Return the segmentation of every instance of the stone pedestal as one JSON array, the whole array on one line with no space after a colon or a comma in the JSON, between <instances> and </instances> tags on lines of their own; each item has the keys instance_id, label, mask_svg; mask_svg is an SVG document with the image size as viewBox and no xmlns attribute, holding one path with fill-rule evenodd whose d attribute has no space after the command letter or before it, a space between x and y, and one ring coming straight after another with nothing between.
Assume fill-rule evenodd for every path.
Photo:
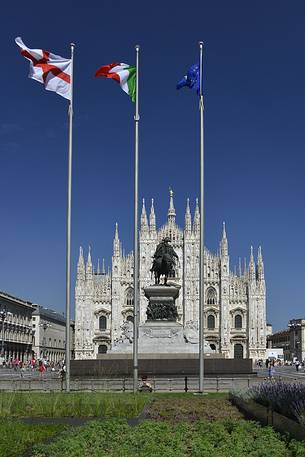
<instances>
[{"instance_id":1,"label":"stone pedestal","mask_svg":"<svg viewBox=\"0 0 305 457\"><path fill-rule=\"evenodd\" d=\"M193 352L194 348L186 344L184 336L184 330L182 324L176 322L178 315L175 300L178 299L180 286L168 285L152 285L144 289L144 293L149 302L147 309L147 319L146 323L139 326L139 350L144 353L174 353Z\"/></svg>"},{"instance_id":2,"label":"stone pedestal","mask_svg":"<svg viewBox=\"0 0 305 457\"><path fill-rule=\"evenodd\" d=\"M172 321L161 320L157 321L149 321L139 326L139 352L144 353L159 353L157 354L165 353L191 353L198 350L198 345L187 344L184 337L184 330L182 324Z\"/></svg>"},{"instance_id":3,"label":"stone pedestal","mask_svg":"<svg viewBox=\"0 0 305 457\"><path fill-rule=\"evenodd\" d=\"M147 308L147 321L143 324L139 325L138 342L138 350L139 354L192 354L199 352L199 346L198 329L189 326L183 327L183 325L176 321L178 316L175 300L178 298L180 286L170 285L153 285L144 289L145 296L149 301ZM128 353L132 351L132 323L125 323L131 326L124 330L121 340L116 342L110 353ZM209 346L205 344L205 353L210 353L212 352Z\"/></svg>"},{"instance_id":4,"label":"stone pedestal","mask_svg":"<svg viewBox=\"0 0 305 457\"><path fill-rule=\"evenodd\" d=\"M175 304L175 300L179 295L179 290L180 286L177 287L172 285L153 285L145 288L144 291L145 296L149 301L146 313L148 322L163 321L176 321L178 317L177 309Z\"/></svg>"}]
</instances>

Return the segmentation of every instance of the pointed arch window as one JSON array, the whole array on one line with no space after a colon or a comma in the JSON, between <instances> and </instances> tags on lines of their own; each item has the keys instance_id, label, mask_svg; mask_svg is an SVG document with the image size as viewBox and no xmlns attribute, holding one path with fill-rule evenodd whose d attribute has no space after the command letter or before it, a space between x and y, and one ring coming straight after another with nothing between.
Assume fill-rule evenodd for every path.
<instances>
[{"instance_id":1,"label":"pointed arch window","mask_svg":"<svg viewBox=\"0 0 305 457\"><path fill-rule=\"evenodd\" d=\"M99 329L102 330L106 330L107 328L107 320L106 316L100 316L99 319Z\"/></svg>"},{"instance_id":2,"label":"pointed arch window","mask_svg":"<svg viewBox=\"0 0 305 457\"><path fill-rule=\"evenodd\" d=\"M212 305L216 304L217 303L217 299L216 290L212 287L210 287L207 291L207 304Z\"/></svg>"},{"instance_id":3,"label":"pointed arch window","mask_svg":"<svg viewBox=\"0 0 305 457\"><path fill-rule=\"evenodd\" d=\"M239 314L237 314L234 319L235 329L241 329L242 327L242 316Z\"/></svg>"},{"instance_id":4,"label":"pointed arch window","mask_svg":"<svg viewBox=\"0 0 305 457\"><path fill-rule=\"evenodd\" d=\"M209 316L208 314L207 323L208 329L215 329L215 316L211 314Z\"/></svg>"},{"instance_id":5,"label":"pointed arch window","mask_svg":"<svg viewBox=\"0 0 305 457\"><path fill-rule=\"evenodd\" d=\"M238 343L234 345L234 358L240 359L244 357L243 352L244 354L244 349L242 344Z\"/></svg>"},{"instance_id":6,"label":"pointed arch window","mask_svg":"<svg viewBox=\"0 0 305 457\"><path fill-rule=\"evenodd\" d=\"M125 299L125 305L129 307L133 307L134 305L134 294L133 287L132 289L131 287L126 290Z\"/></svg>"}]
</instances>

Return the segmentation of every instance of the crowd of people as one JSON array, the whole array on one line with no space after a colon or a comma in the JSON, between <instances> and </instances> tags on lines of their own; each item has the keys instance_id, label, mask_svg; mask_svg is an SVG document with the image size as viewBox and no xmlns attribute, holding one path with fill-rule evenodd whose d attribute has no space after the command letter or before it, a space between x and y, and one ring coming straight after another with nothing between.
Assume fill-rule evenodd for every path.
<instances>
[{"instance_id":1,"label":"crowd of people","mask_svg":"<svg viewBox=\"0 0 305 457\"><path fill-rule=\"evenodd\" d=\"M256 367L259 368L264 368L268 369L268 378L273 379L275 374L276 368L276 367L287 366L294 366L297 372L301 371L303 369L304 373L305 371L305 360L301 361L297 360L297 359L293 361L284 361L280 359L270 358L269 358L265 360L265 362L261 359L259 359L256 363Z\"/></svg>"},{"instance_id":2,"label":"crowd of people","mask_svg":"<svg viewBox=\"0 0 305 457\"><path fill-rule=\"evenodd\" d=\"M65 369L65 362L66 361L62 360L56 363L47 359L37 359L33 358L25 362L23 362L17 358L11 358L2 363L3 368L8 368L13 370L19 373L22 378L26 370L31 372L38 371L40 378L43 378L44 374L49 371L56 373L56 372L62 377L64 377Z\"/></svg>"}]
</instances>

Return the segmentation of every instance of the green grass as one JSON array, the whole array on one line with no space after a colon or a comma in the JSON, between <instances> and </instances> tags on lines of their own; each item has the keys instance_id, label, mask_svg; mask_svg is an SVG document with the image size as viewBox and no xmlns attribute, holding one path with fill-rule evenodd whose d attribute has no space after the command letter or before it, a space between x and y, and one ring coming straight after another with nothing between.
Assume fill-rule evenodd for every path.
<instances>
[{"instance_id":1,"label":"green grass","mask_svg":"<svg viewBox=\"0 0 305 457\"><path fill-rule=\"evenodd\" d=\"M0 422L0 457L19 457L31 446L45 440L51 436L64 430L63 425L39 425L25 424L17 421L5 420L1 419Z\"/></svg>"},{"instance_id":2,"label":"green grass","mask_svg":"<svg viewBox=\"0 0 305 457\"><path fill-rule=\"evenodd\" d=\"M151 394L154 398L158 398L162 399L167 398L229 398L229 396L228 392L212 392L205 394L199 394L192 392L161 392L159 393L158 392Z\"/></svg>"},{"instance_id":3,"label":"green grass","mask_svg":"<svg viewBox=\"0 0 305 457\"><path fill-rule=\"evenodd\" d=\"M226 396L222 395L192 396L187 396L183 397L179 396L170 396L155 396L154 402L149 407L147 413L147 418L159 421L170 421L175 423L178 421L185 421L194 422L199 420L206 419L211 421L227 419L238 420L244 417L243 416L236 407L231 404Z\"/></svg>"},{"instance_id":4,"label":"green grass","mask_svg":"<svg viewBox=\"0 0 305 457\"><path fill-rule=\"evenodd\" d=\"M111 418L130 418L139 415L151 397L149 394L136 394L136 395L124 393L60 393L18 393L0 392L0 417L31 417L35 416L54 417L80 417L87 416Z\"/></svg>"},{"instance_id":5,"label":"green grass","mask_svg":"<svg viewBox=\"0 0 305 457\"><path fill-rule=\"evenodd\" d=\"M243 420L235 421L230 420L210 422L206 420L193 423L183 422L176 423L144 421L141 425L132 428L127 425L125 420L116 421L92 422L77 430L65 432L54 442L48 445L37 444L34 448L33 457L162 457L184 457L188 456L197 457L248 457L305 457L305 444L294 442L286 442L270 427L262 427L255 423Z\"/></svg>"}]
</instances>

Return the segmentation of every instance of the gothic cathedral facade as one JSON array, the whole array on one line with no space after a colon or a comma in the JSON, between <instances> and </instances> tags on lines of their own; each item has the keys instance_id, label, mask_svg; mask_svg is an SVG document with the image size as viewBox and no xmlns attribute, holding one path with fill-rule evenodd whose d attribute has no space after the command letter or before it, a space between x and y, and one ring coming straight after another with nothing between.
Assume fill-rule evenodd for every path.
<instances>
[{"instance_id":1,"label":"gothic cathedral facade","mask_svg":"<svg viewBox=\"0 0 305 457\"><path fill-rule=\"evenodd\" d=\"M245 263L243 272L240 265L237 273L231 271L226 231L224 226L218 255L214 254L205 248L204 273L205 282L204 325L204 338L212 350L228 358L251 358L255 360L265 358L266 342L266 291L262 253L259 246L257 260L255 265L252 246L249 263ZM124 322L133 320L133 253L124 256L119 236L117 223L113 245L112 270L106 274L104 266L94 271L90 251L86 262L81 248L78 262L75 292L75 359L96 359L99 353L106 353L121 336L121 327ZM189 201L187 201L184 231L177 224L172 192L171 190L167 221L159 230L157 226L153 200L148 218L143 200L139 244L140 324L146 322L146 309L148 302L144 295L143 288L153 283L150 270L156 246L167 235L180 259L170 281L180 286L180 293L176 302L180 323L184 325L197 325L199 316L199 238L200 216L197 200L193 220L191 214Z\"/></svg>"}]
</instances>

